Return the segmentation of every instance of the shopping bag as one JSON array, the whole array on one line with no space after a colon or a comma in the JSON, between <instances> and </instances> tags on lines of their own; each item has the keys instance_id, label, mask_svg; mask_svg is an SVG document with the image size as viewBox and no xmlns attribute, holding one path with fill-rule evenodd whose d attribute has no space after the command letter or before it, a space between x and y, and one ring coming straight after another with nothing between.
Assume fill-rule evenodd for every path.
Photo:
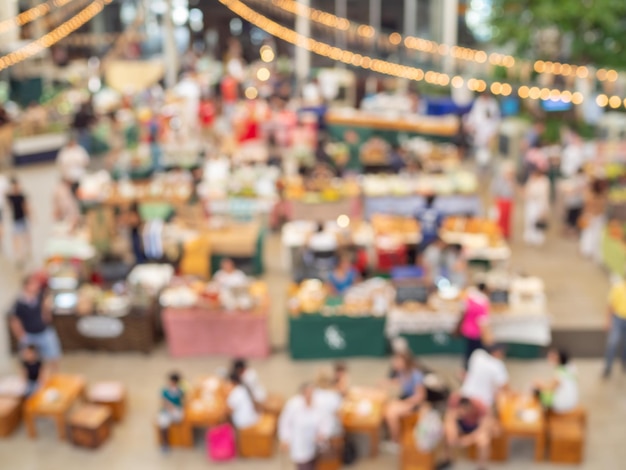
<instances>
[{"instance_id":1,"label":"shopping bag","mask_svg":"<svg viewBox=\"0 0 626 470\"><path fill-rule=\"evenodd\" d=\"M236 457L236 438L234 428L229 424L223 424L216 427L209 429L206 434L206 439L207 455L209 459L215 462L222 462L231 460Z\"/></svg>"}]
</instances>

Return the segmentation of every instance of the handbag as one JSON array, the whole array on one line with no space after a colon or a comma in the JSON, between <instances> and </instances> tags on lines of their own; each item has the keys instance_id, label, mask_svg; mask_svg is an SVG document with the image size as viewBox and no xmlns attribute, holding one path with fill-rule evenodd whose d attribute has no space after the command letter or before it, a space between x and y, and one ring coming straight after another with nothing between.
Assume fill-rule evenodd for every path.
<instances>
[{"instance_id":1,"label":"handbag","mask_svg":"<svg viewBox=\"0 0 626 470\"><path fill-rule=\"evenodd\" d=\"M232 460L236 457L236 441L234 428L229 424L222 424L208 430L206 434L206 442L208 458L215 462L220 462Z\"/></svg>"}]
</instances>

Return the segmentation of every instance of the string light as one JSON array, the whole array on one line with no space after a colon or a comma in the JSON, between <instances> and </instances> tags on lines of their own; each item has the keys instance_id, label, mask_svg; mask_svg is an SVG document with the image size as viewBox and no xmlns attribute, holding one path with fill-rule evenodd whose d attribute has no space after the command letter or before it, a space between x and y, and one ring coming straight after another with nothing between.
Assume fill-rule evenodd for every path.
<instances>
[{"instance_id":1,"label":"string light","mask_svg":"<svg viewBox=\"0 0 626 470\"><path fill-rule=\"evenodd\" d=\"M52 46L72 33L100 13L112 0L95 0L74 16L40 38L15 51L0 57L0 71L21 62Z\"/></svg>"},{"instance_id":2,"label":"string light","mask_svg":"<svg viewBox=\"0 0 626 470\"><path fill-rule=\"evenodd\" d=\"M272 20L257 12L239 0L218 0L240 17L263 30L269 34L289 43L302 47L318 55L330 58L334 60L383 74L416 81L425 81L433 85L446 86L451 83L456 87L463 87L464 79L458 75L451 79L448 74L431 71L425 72L421 69L360 55L322 42L300 34ZM545 89L522 87L518 92L519 98L546 99L552 98L559 99L562 95L562 91L555 89ZM469 90L481 93L487 90L488 85L486 81L481 79L471 78L466 82ZM513 88L509 83L498 83L497 91L504 96L512 94ZM572 95L572 103L581 104L585 98L578 92ZM502 60L499 56L495 60Z\"/></svg>"},{"instance_id":3,"label":"string light","mask_svg":"<svg viewBox=\"0 0 626 470\"><path fill-rule=\"evenodd\" d=\"M456 46L451 47L447 45L421 38L409 36L403 39L401 34L397 32L386 35L377 31L369 25L355 24L346 19L324 11L305 6L294 0L271 0L272 5L282 10L295 15L308 17L314 22L330 28L337 28L337 24L341 22L348 22L346 30L352 28L358 31L361 28L371 28L371 37L377 35L382 39L395 46L403 42L405 47L432 54L443 55L450 55L456 59L483 64L488 60L491 65L512 68L518 63L525 64L530 64L537 73L545 73L556 75L586 78L589 74L588 69L584 66L539 60L531 62L516 59L510 55L495 53L488 55L485 51ZM618 77L618 71L601 69L596 74L596 78L601 82L606 81L615 82ZM267 7L268 0L250 0Z\"/></svg>"}]
</instances>

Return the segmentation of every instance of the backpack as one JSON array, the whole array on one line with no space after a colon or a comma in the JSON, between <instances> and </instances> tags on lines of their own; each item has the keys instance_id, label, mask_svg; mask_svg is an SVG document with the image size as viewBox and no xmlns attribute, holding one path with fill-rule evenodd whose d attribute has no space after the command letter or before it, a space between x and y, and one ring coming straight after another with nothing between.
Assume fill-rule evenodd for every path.
<instances>
[{"instance_id":1,"label":"backpack","mask_svg":"<svg viewBox=\"0 0 626 470\"><path fill-rule=\"evenodd\" d=\"M416 446L421 452L431 452L438 446L443 436L444 428L442 419L440 413L433 408L423 410L420 414L419 420L415 427L413 432Z\"/></svg>"},{"instance_id":2,"label":"backpack","mask_svg":"<svg viewBox=\"0 0 626 470\"><path fill-rule=\"evenodd\" d=\"M215 462L220 462L232 460L236 457L236 441L234 428L229 424L223 424L212 428L207 431L206 436L207 455L209 459Z\"/></svg>"}]
</instances>

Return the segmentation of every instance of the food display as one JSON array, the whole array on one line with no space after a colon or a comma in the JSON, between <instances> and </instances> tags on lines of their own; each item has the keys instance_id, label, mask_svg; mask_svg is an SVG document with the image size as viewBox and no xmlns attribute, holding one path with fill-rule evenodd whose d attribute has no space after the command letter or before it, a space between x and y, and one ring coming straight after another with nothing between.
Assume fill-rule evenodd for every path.
<instances>
[{"instance_id":1,"label":"food display","mask_svg":"<svg viewBox=\"0 0 626 470\"><path fill-rule=\"evenodd\" d=\"M488 219L460 217L456 216L446 218L443 223L441 231L441 236L448 244L458 244L472 248L480 248L501 246L504 242L500 228L496 222Z\"/></svg>"},{"instance_id":2,"label":"food display","mask_svg":"<svg viewBox=\"0 0 626 470\"><path fill-rule=\"evenodd\" d=\"M288 178L285 182L285 195L287 199L298 200L309 203L324 202L333 202L345 198L358 196L360 193L360 188L356 179L346 178L345 179L335 178L316 177L305 179L298 177Z\"/></svg>"},{"instance_id":3,"label":"food display","mask_svg":"<svg viewBox=\"0 0 626 470\"><path fill-rule=\"evenodd\" d=\"M326 316L338 315L358 317L363 316L384 316L393 301L395 291L389 282L380 278L372 278L348 288L342 297L335 297L330 295L325 285L317 279L304 280L299 286L293 286L288 303L290 314L295 315L320 313Z\"/></svg>"},{"instance_id":4,"label":"food display","mask_svg":"<svg viewBox=\"0 0 626 470\"><path fill-rule=\"evenodd\" d=\"M201 307L211 311L223 310L229 312L254 312L267 305L268 301L267 285L259 281L251 281L240 286L227 288L213 282L206 282L189 278L173 278L170 284L162 293L160 297L160 304L164 307L180 308Z\"/></svg>"},{"instance_id":5,"label":"food display","mask_svg":"<svg viewBox=\"0 0 626 470\"><path fill-rule=\"evenodd\" d=\"M393 238L397 243L406 244L415 244L419 242L421 238L421 230L418 221L414 218L383 214L374 214L371 218L371 225L378 242L382 238Z\"/></svg>"},{"instance_id":6,"label":"food display","mask_svg":"<svg viewBox=\"0 0 626 470\"><path fill-rule=\"evenodd\" d=\"M457 194L473 194L477 191L478 183L475 174L464 170L458 170L443 174L421 174L417 176L399 175L365 175L362 180L362 190L365 196L371 197L394 196L404 196L424 194L444 195Z\"/></svg>"},{"instance_id":7,"label":"food display","mask_svg":"<svg viewBox=\"0 0 626 470\"><path fill-rule=\"evenodd\" d=\"M448 171L458 169L459 163L459 154L458 149L455 145L449 144L441 144L430 141L420 137L416 137L407 141L403 146L407 151L421 162L422 166L427 172L442 171Z\"/></svg>"}]
</instances>

